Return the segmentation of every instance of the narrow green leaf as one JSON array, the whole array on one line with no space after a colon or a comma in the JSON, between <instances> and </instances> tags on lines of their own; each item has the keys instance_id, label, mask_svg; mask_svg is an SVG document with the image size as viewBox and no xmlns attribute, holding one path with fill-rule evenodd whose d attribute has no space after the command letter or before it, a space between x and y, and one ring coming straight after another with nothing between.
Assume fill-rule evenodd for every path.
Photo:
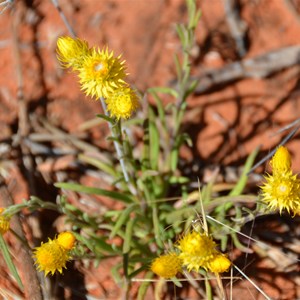
<instances>
[{"instance_id":1,"label":"narrow green leaf","mask_svg":"<svg viewBox=\"0 0 300 300\"><path fill-rule=\"evenodd\" d=\"M165 110L161 99L156 92L156 90L154 89L148 89L149 92L153 97L156 103L157 108L160 120L164 128L165 131L166 129L166 125Z\"/></svg>"},{"instance_id":2,"label":"narrow green leaf","mask_svg":"<svg viewBox=\"0 0 300 300\"><path fill-rule=\"evenodd\" d=\"M173 148L175 149L172 149L171 154L171 169L173 172L176 171L178 162L179 154L179 152L177 148Z\"/></svg>"},{"instance_id":3,"label":"narrow green leaf","mask_svg":"<svg viewBox=\"0 0 300 300\"><path fill-rule=\"evenodd\" d=\"M241 195L247 183L248 177L247 173L249 172L259 151L259 147L258 147L249 155L247 159L241 176L239 180L235 186L231 191L228 196L236 196ZM234 203L230 202L219 206L214 210L217 211L215 212L224 214L227 210L231 208L233 204Z\"/></svg>"},{"instance_id":4,"label":"narrow green leaf","mask_svg":"<svg viewBox=\"0 0 300 300\"><path fill-rule=\"evenodd\" d=\"M23 285L19 275L9 252L9 250L5 241L2 235L0 233L0 249L2 253L6 263L12 275L16 280L18 284L20 289L23 290Z\"/></svg>"},{"instance_id":5,"label":"narrow green leaf","mask_svg":"<svg viewBox=\"0 0 300 300\"><path fill-rule=\"evenodd\" d=\"M130 213L134 211L136 207L135 205L130 205L124 210L122 212L116 222L115 226L113 228L111 233L109 237L111 239L115 236L123 225L128 221Z\"/></svg>"},{"instance_id":6,"label":"narrow green leaf","mask_svg":"<svg viewBox=\"0 0 300 300\"><path fill-rule=\"evenodd\" d=\"M97 251L98 255L101 249L104 253L102 253L103 255L108 253L108 254L112 255L117 253L104 239L94 236L89 237L85 237L75 232L73 232L77 240L83 244L93 252L93 253Z\"/></svg>"},{"instance_id":7,"label":"narrow green leaf","mask_svg":"<svg viewBox=\"0 0 300 300\"><path fill-rule=\"evenodd\" d=\"M258 146L248 157L245 164L242 174L240 177L240 178L236 185L229 194L231 196L236 196L242 194L243 191L246 185L248 178L247 174L251 168L259 151L259 150Z\"/></svg>"},{"instance_id":8,"label":"narrow green leaf","mask_svg":"<svg viewBox=\"0 0 300 300\"><path fill-rule=\"evenodd\" d=\"M159 219L157 206L155 202L152 206L152 216L154 231L156 242L158 246L162 248L164 246L163 244L162 237L162 233L160 231L160 223Z\"/></svg>"},{"instance_id":9,"label":"narrow green leaf","mask_svg":"<svg viewBox=\"0 0 300 300\"><path fill-rule=\"evenodd\" d=\"M137 300L144 300L145 295L147 290L151 283L150 281L147 281L147 279L152 279L154 274L150 271L146 273L144 277L145 279L145 281L141 284L139 289L138 291Z\"/></svg>"},{"instance_id":10,"label":"narrow green leaf","mask_svg":"<svg viewBox=\"0 0 300 300\"><path fill-rule=\"evenodd\" d=\"M171 212L167 213L165 217L168 224L174 224L174 222L181 222L182 220L186 220L188 217L193 216L196 214L196 211L194 207L190 206L184 206L184 207L177 209Z\"/></svg>"},{"instance_id":11,"label":"narrow green leaf","mask_svg":"<svg viewBox=\"0 0 300 300\"><path fill-rule=\"evenodd\" d=\"M178 278L174 277L171 278L171 279L175 286L179 287L180 288L184 287L183 286L179 280Z\"/></svg>"},{"instance_id":12,"label":"narrow green leaf","mask_svg":"<svg viewBox=\"0 0 300 300\"><path fill-rule=\"evenodd\" d=\"M142 155L141 164L142 170L148 170L150 167L149 148L149 120L148 118L144 120L143 128L144 132L143 141L142 145L143 145Z\"/></svg>"},{"instance_id":13,"label":"narrow green leaf","mask_svg":"<svg viewBox=\"0 0 300 300\"><path fill-rule=\"evenodd\" d=\"M149 147L150 153L149 158L150 156L150 161L151 167L153 170L157 170L158 166L159 154L159 146L160 148L159 141L159 133L157 127L156 128L155 117L156 117L153 110L150 107L149 110L149 133L150 143Z\"/></svg>"},{"instance_id":14,"label":"narrow green leaf","mask_svg":"<svg viewBox=\"0 0 300 300\"><path fill-rule=\"evenodd\" d=\"M120 274L119 270L120 270L122 266L121 263L119 263L117 264L111 268L111 273L113 277L115 282L120 284L124 281L123 280Z\"/></svg>"},{"instance_id":15,"label":"narrow green leaf","mask_svg":"<svg viewBox=\"0 0 300 300\"><path fill-rule=\"evenodd\" d=\"M123 247L123 253L129 253L131 245L133 231L133 227L135 223L135 219L133 218L129 220L129 221L126 225L125 237Z\"/></svg>"},{"instance_id":16,"label":"narrow green leaf","mask_svg":"<svg viewBox=\"0 0 300 300\"><path fill-rule=\"evenodd\" d=\"M83 154L80 154L78 157L79 161L87 163L97 168L114 177L118 177L118 173L116 172L115 167L110 164L104 162L99 159Z\"/></svg>"},{"instance_id":17,"label":"narrow green leaf","mask_svg":"<svg viewBox=\"0 0 300 300\"><path fill-rule=\"evenodd\" d=\"M174 171L176 170L178 162L179 156L179 150L183 143L187 142L191 147L192 142L188 134L185 133L177 136L172 150L171 153L171 170Z\"/></svg>"},{"instance_id":18,"label":"narrow green leaf","mask_svg":"<svg viewBox=\"0 0 300 300\"><path fill-rule=\"evenodd\" d=\"M182 68L178 55L175 54L174 57L175 69L176 67L177 81L180 82L181 82L181 80L183 76L182 71L183 73Z\"/></svg>"},{"instance_id":19,"label":"narrow green leaf","mask_svg":"<svg viewBox=\"0 0 300 300\"><path fill-rule=\"evenodd\" d=\"M177 24L176 27L176 31L180 40L181 44L182 44L183 48L186 48L187 44L187 33L186 35L187 30L185 26L182 24Z\"/></svg>"},{"instance_id":20,"label":"narrow green leaf","mask_svg":"<svg viewBox=\"0 0 300 300\"><path fill-rule=\"evenodd\" d=\"M105 138L109 141L116 142L120 144L121 146L122 143L118 137L108 136L110 137Z\"/></svg>"},{"instance_id":21,"label":"narrow green leaf","mask_svg":"<svg viewBox=\"0 0 300 300\"><path fill-rule=\"evenodd\" d=\"M128 279L128 273L129 261L129 257L128 253L123 253L123 269L125 278Z\"/></svg>"},{"instance_id":22,"label":"narrow green leaf","mask_svg":"<svg viewBox=\"0 0 300 300\"><path fill-rule=\"evenodd\" d=\"M103 114L99 114L95 115L99 118L100 118L114 125L116 122L116 120L107 116Z\"/></svg>"},{"instance_id":23,"label":"narrow green leaf","mask_svg":"<svg viewBox=\"0 0 300 300\"><path fill-rule=\"evenodd\" d=\"M141 272L145 270L149 269L149 259L146 259L147 260L146 264L145 261L144 264L139 268L135 270L130 274L129 274L128 278L131 279L138 275ZM144 261L145 259L140 259L142 260L138 260L140 261Z\"/></svg>"},{"instance_id":24,"label":"narrow green leaf","mask_svg":"<svg viewBox=\"0 0 300 300\"><path fill-rule=\"evenodd\" d=\"M113 199L126 203L130 203L134 202L133 198L132 198L128 195L113 191L109 191L102 189L93 187L89 187L78 184L72 183L59 182L54 184L55 187L78 192L90 194L100 195L112 198Z\"/></svg>"},{"instance_id":25,"label":"narrow green leaf","mask_svg":"<svg viewBox=\"0 0 300 300\"><path fill-rule=\"evenodd\" d=\"M178 97L178 93L175 89L168 87L156 87L149 89L150 91L154 90L155 92L167 94L171 95L176 98Z\"/></svg>"},{"instance_id":26,"label":"narrow green leaf","mask_svg":"<svg viewBox=\"0 0 300 300\"><path fill-rule=\"evenodd\" d=\"M189 86L185 93L184 98L185 99L194 92L199 82L199 80L195 79L196 80L192 80L190 84L189 85Z\"/></svg>"}]
</instances>

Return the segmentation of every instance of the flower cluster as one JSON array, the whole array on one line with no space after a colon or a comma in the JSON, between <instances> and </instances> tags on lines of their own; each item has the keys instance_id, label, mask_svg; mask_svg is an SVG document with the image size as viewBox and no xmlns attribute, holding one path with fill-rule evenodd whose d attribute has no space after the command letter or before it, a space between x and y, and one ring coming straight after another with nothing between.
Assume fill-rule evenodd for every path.
<instances>
[{"instance_id":1,"label":"flower cluster","mask_svg":"<svg viewBox=\"0 0 300 300\"><path fill-rule=\"evenodd\" d=\"M294 215L300 211L300 181L297 176L298 175L292 173L291 166L291 159L290 155L288 151L284 146L279 146L270 163L272 170L272 175L268 174L264 177L266 181L261 188L262 192L261 197L263 202L268 205L268 209L271 211L275 211L278 210L281 214L284 209L289 213L294 214Z\"/></svg>"},{"instance_id":2,"label":"flower cluster","mask_svg":"<svg viewBox=\"0 0 300 300\"><path fill-rule=\"evenodd\" d=\"M53 240L49 238L47 243L42 243L40 247L36 247L34 251L35 264L37 265L37 270L45 272L45 277L49 272L52 275L57 271L61 273L63 268L66 268L66 262L70 260L70 250L74 247L76 239L72 232L63 232L58 235L58 237Z\"/></svg>"},{"instance_id":3,"label":"flower cluster","mask_svg":"<svg viewBox=\"0 0 300 300\"><path fill-rule=\"evenodd\" d=\"M151 267L152 272L164 278L170 278L175 277L177 273L181 271L182 261L179 257L177 253L173 252L170 253L165 255L160 256L153 260Z\"/></svg>"},{"instance_id":4,"label":"flower cluster","mask_svg":"<svg viewBox=\"0 0 300 300\"><path fill-rule=\"evenodd\" d=\"M74 71L77 71L80 80L81 88L86 95L98 98L104 98L107 105L107 109L112 117L119 119L121 118L128 119L139 106L138 99L136 94L125 81L127 74L124 60L121 60L121 56L114 56L114 53L106 48L101 50L95 47L89 48L88 43L80 39L74 39L70 37L60 37L57 42L57 48L58 58L64 68L70 68Z\"/></svg>"},{"instance_id":5,"label":"flower cluster","mask_svg":"<svg viewBox=\"0 0 300 300\"><path fill-rule=\"evenodd\" d=\"M157 258L152 262L151 269L154 273L162 277L167 278L174 277L177 273L181 271L182 267L186 267L189 272L194 270L194 271L198 272L200 268L216 273L222 273L227 271L231 264L227 256L219 252L216 248L216 244L211 237L204 233L200 233L195 231L191 231L184 236L177 242L176 246L181 252L178 254L174 252Z\"/></svg>"},{"instance_id":6,"label":"flower cluster","mask_svg":"<svg viewBox=\"0 0 300 300\"><path fill-rule=\"evenodd\" d=\"M188 271L192 271L193 270L197 271L201 268L217 273L222 273L228 270L231 264L228 258L223 254L219 252L216 248L216 244L211 237L204 233L200 233L195 231L191 231L181 238L177 244L177 248L182 252L178 255L183 261L183 265L186 266Z\"/></svg>"}]
</instances>

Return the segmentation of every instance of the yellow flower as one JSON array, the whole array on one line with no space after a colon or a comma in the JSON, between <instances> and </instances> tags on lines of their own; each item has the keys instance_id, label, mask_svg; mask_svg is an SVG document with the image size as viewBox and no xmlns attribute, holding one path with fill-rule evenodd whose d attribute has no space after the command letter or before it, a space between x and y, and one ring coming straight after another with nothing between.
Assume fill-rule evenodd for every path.
<instances>
[{"instance_id":1,"label":"yellow flower","mask_svg":"<svg viewBox=\"0 0 300 300\"><path fill-rule=\"evenodd\" d=\"M57 243L65 249L67 250L71 250L74 246L76 239L73 233L67 231L59 234L57 238Z\"/></svg>"},{"instance_id":2,"label":"yellow flower","mask_svg":"<svg viewBox=\"0 0 300 300\"><path fill-rule=\"evenodd\" d=\"M102 97L106 98L113 92L122 87L125 83L124 79L126 75L125 68L125 61L121 61L121 56L115 57L114 56L113 52L109 52L107 48L105 50L101 50L94 48L90 50L90 54L83 57L82 65L79 70L79 76L81 85L81 89L88 95L99 98Z\"/></svg>"},{"instance_id":3,"label":"yellow flower","mask_svg":"<svg viewBox=\"0 0 300 300\"><path fill-rule=\"evenodd\" d=\"M57 49L58 59L61 63L63 67L68 68L72 66L73 70L78 70L82 65L83 58L90 53L89 47L87 42L80 39L75 39L65 36L67 37L60 37L57 42Z\"/></svg>"},{"instance_id":4,"label":"yellow flower","mask_svg":"<svg viewBox=\"0 0 300 300\"><path fill-rule=\"evenodd\" d=\"M289 153L286 147L282 146L279 146L276 151L271 161L270 162L271 165L273 170L273 174L276 173L285 173L291 170L291 158Z\"/></svg>"},{"instance_id":5,"label":"yellow flower","mask_svg":"<svg viewBox=\"0 0 300 300\"><path fill-rule=\"evenodd\" d=\"M2 235L8 231L10 227L10 217L7 216L2 214L3 213L5 209L4 208L0 208L0 234Z\"/></svg>"},{"instance_id":6,"label":"yellow flower","mask_svg":"<svg viewBox=\"0 0 300 300\"><path fill-rule=\"evenodd\" d=\"M284 208L288 213L296 211L300 205L300 182L296 175L292 175L292 170L281 174L277 173L273 175L269 175L265 176L266 182L262 187L261 185L262 193L262 201L266 203L269 209L273 211L277 210L281 213Z\"/></svg>"},{"instance_id":7,"label":"yellow flower","mask_svg":"<svg viewBox=\"0 0 300 300\"><path fill-rule=\"evenodd\" d=\"M130 117L132 114L139 106L138 98L135 92L129 87L123 87L110 94L109 95L106 100L107 105L107 109L110 113L111 116L116 118L118 119L122 118L126 119Z\"/></svg>"},{"instance_id":8,"label":"yellow flower","mask_svg":"<svg viewBox=\"0 0 300 300\"><path fill-rule=\"evenodd\" d=\"M201 234L195 231L191 231L178 241L177 247L182 251L179 256L183 261L183 265L187 267L188 271L194 270L197 271L201 268L204 268L206 271L209 267L209 263L218 253L215 242L213 241L211 237L205 234Z\"/></svg>"},{"instance_id":9,"label":"yellow flower","mask_svg":"<svg viewBox=\"0 0 300 300\"><path fill-rule=\"evenodd\" d=\"M49 273L53 274L57 271L61 273L63 268L66 268L66 262L70 260L69 250L60 245L57 239L52 240L49 238L48 242L42 243L40 247L35 248L33 257L34 257L36 261L37 269L45 272L45 277Z\"/></svg>"},{"instance_id":10,"label":"yellow flower","mask_svg":"<svg viewBox=\"0 0 300 300\"><path fill-rule=\"evenodd\" d=\"M151 265L151 271L156 274L164 278L170 278L176 276L177 273L181 271L181 268L182 262L178 255L176 253L173 252L168 254L159 257L154 260Z\"/></svg>"},{"instance_id":11,"label":"yellow flower","mask_svg":"<svg viewBox=\"0 0 300 300\"><path fill-rule=\"evenodd\" d=\"M228 271L229 268L231 264L230 260L223 254L218 254L218 255L213 258L213 259L209 261L208 265L208 269L212 272L217 273L222 273Z\"/></svg>"}]
</instances>

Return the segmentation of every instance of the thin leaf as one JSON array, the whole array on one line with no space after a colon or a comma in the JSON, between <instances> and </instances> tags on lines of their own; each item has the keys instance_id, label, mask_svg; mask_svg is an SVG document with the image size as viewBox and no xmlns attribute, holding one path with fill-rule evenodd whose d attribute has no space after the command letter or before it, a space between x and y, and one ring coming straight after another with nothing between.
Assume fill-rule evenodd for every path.
<instances>
[{"instance_id":1,"label":"thin leaf","mask_svg":"<svg viewBox=\"0 0 300 300\"><path fill-rule=\"evenodd\" d=\"M129 260L128 253L123 253L123 269L125 278L128 279L128 274Z\"/></svg>"},{"instance_id":2,"label":"thin leaf","mask_svg":"<svg viewBox=\"0 0 300 300\"><path fill-rule=\"evenodd\" d=\"M195 79L196 80L192 80L190 84L189 85L189 86L185 93L184 98L185 99L194 92L199 82L199 80Z\"/></svg>"},{"instance_id":3,"label":"thin leaf","mask_svg":"<svg viewBox=\"0 0 300 300\"><path fill-rule=\"evenodd\" d=\"M180 282L178 278L174 277L171 278L171 279L175 286L179 287L180 288L184 287L183 286L181 282Z\"/></svg>"},{"instance_id":4,"label":"thin leaf","mask_svg":"<svg viewBox=\"0 0 300 300\"><path fill-rule=\"evenodd\" d=\"M151 282L146 280L148 279L152 279L154 274L150 271L146 273L144 277L145 279L145 281L141 284L139 289L138 291L137 300L143 300L145 296L147 290Z\"/></svg>"},{"instance_id":5,"label":"thin leaf","mask_svg":"<svg viewBox=\"0 0 300 300\"><path fill-rule=\"evenodd\" d=\"M165 130L166 130L166 125L165 110L161 99L156 92L156 90L154 89L148 89L149 92L153 97L156 103L156 105L158 112L160 120Z\"/></svg>"},{"instance_id":6,"label":"thin leaf","mask_svg":"<svg viewBox=\"0 0 300 300\"><path fill-rule=\"evenodd\" d=\"M2 235L0 233L0 249L2 253L6 263L11 273L16 280L18 284L20 289L23 290L23 285L19 275L9 252L9 250L5 241Z\"/></svg>"},{"instance_id":7,"label":"thin leaf","mask_svg":"<svg viewBox=\"0 0 300 300\"><path fill-rule=\"evenodd\" d=\"M116 120L107 116L103 114L98 114L96 115L99 119L100 118L112 124L113 126L116 122Z\"/></svg>"},{"instance_id":8,"label":"thin leaf","mask_svg":"<svg viewBox=\"0 0 300 300\"><path fill-rule=\"evenodd\" d=\"M248 157L246 161L246 163L241 176L235 187L232 190L229 195L232 196L236 196L242 194L243 191L246 185L248 178L248 176L247 175L252 166L259 151L259 148L256 148Z\"/></svg>"},{"instance_id":9,"label":"thin leaf","mask_svg":"<svg viewBox=\"0 0 300 300\"><path fill-rule=\"evenodd\" d=\"M132 198L128 195L113 191L109 191L102 189L93 187L89 187L78 184L72 183L59 182L54 184L55 187L78 192L90 194L100 195L112 198L113 199L126 203L130 203L134 202L133 198Z\"/></svg>"},{"instance_id":10,"label":"thin leaf","mask_svg":"<svg viewBox=\"0 0 300 300\"><path fill-rule=\"evenodd\" d=\"M182 76L183 76L182 72L182 68L180 63L178 55L175 54L174 57L174 61L176 69L177 77L177 81L180 82L181 82Z\"/></svg>"},{"instance_id":11,"label":"thin leaf","mask_svg":"<svg viewBox=\"0 0 300 300\"><path fill-rule=\"evenodd\" d=\"M130 247L132 239L133 231L133 227L135 223L135 219L133 218L129 220L129 221L126 225L125 237L123 247L123 253L129 253L130 249Z\"/></svg>"},{"instance_id":12,"label":"thin leaf","mask_svg":"<svg viewBox=\"0 0 300 300\"><path fill-rule=\"evenodd\" d=\"M115 282L118 283L122 283L123 281L119 271L121 268L121 264L119 263L117 264L111 268L111 273L113 277Z\"/></svg>"},{"instance_id":13,"label":"thin leaf","mask_svg":"<svg viewBox=\"0 0 300 300\"><path fill-rule=\"evenodd\" d=\"M109 237L111 239L115 236L123 225L128 221L130 213L135 210L136 206L134 205L130 205L124 210L123 210L118 219L114 227L113 228L111 233Z\"/></svg>"},{"instance_id":14,"label":"thin leaf","mask_svg":"<svg viewBox=\"0 0 300 300\"><path fill-rule=\"evenodd\" d=\"M92 251L94 253L95 251L99 254L98 252L101 250L105 252L107 255L107 253L111 255L119 253L115 251L105 240L95 236L87 237L85 237L75 232L73 232L73 233L78 241L79 241Z\"/></svg>"},{"instance_id":15,"label":"thin leaf","mask_svg":"<svg viewBox=\"0 0 300 300\"><path fill-rule=\"evenodd\" d=\"M152 109L150 107L149 109L149 132L150 146L149 144L150 155L149 153L151 167L153 170L157 170L158 166L159 152L159 134L158 130L156 126L155 119L155 115Z\"/></svg>"},{"instance_id":16,"label":"thin leaf","mask_svg":"<svg viewBox=\"0 0 300 300\"><path fill-rule=\"evenodd\" d=\"M160 223L159 218L158 211L156 203L155 202L152 206L152 216L154 231L154 233L157 245L162 248L164 246L163 243L163 234L160 230Z\"/></svg>"},{"instance_id":17,"label":"thin leaf","mask_svg":"<svg viewBox=\"0 0 300 300\"><path fill-rule=\"evenodd\" d=\"M178 93L175 89L168 87L156 87L149 89L150 91L154 90L156 92L167 94L174 96L176 98L178 97Z\"/></svg>"},{"instance_id":18,"label":"thin leaf","mask_svg":"<svg viewBox=\"0 0 300 300\"><path fill-rule=\"evenodd\" d=\"M139 268L135 270L130 274L128 276L129 279L131 279L138 275L141 272L145 270L149 269L149 259L147 259L146 258L147 263L145 263ZM145 259L143 260L144 262L145 260ZM141 261L140 259L139 262Z\"/></svg>"},{"instance_id":19,"label":"thin leaf","mask_svg":"<svg viewBox=\"0 0 300 300\"><path fill-rule=\"evenodd\" d=\"M98 159L84 154L80 154L78 157L79 161L81 161L89 164L97 168L114 177L117 177L118 175L118 174L115 169L115 167Z\"/></svg>"}]
</instances>

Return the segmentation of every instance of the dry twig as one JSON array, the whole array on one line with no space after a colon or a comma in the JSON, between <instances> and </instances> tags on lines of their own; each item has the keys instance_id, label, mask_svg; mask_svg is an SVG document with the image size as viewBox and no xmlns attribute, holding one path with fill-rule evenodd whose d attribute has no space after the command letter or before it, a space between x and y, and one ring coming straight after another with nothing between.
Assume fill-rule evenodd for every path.
<instances>
[{"instance_id":1,"label":"dry twig","mask_svg":"<svg viewBox=\"0 0 300 300\"><path fill-rule=\"evenodd\" d=\"M224 6L227 22L231 32L233 39L235 40L237 51L240 57L244 57L247 51L246 50L246 46L244 41L245 33L247 27L240 17L239 14L237 7L237 1L235 0L224 0Z\"/></svg>"},{"instance_id":2,"label":"dry twig","mask_svg":"<svg viewBox=\"0 0 300 300\"><path fill-rule=\"evenodd\" d=\"M205 72L198 77L199 84L196 89L196 93L203 93L215 87L245 78L263 78L268 76L283 69L299 64L300 60L300 45L296 45L278 49L252 58L251 58L229 64L221 68Z\"/></svg>"}]
</instances>

